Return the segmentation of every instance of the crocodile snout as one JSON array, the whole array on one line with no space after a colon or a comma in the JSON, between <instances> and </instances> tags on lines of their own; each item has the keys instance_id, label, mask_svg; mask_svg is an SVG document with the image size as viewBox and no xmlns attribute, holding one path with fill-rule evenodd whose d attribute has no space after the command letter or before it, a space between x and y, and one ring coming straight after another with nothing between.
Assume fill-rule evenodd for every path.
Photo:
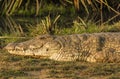
<instances>
[{"instance_id":1,"label":"crocodile snout","mask_svg":"<svg viewBox=\"0 0 120 79\"><path fill-rule=\"evenodd\" d=\"M3 49L8 50L14 50L16 45L16 43L9 43L8 45L3 48Z\"/></svg>"}]
</instances>

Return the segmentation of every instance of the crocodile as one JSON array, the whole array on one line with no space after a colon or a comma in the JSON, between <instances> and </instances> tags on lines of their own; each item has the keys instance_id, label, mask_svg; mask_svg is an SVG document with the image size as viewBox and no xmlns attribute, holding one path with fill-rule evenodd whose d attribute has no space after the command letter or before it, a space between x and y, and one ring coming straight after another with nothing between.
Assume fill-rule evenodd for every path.
<instances>
[{"instance_id":1,"label":"crocodile","mask_svg":"<svg viewBox=\"0 0 120 79\"><path fill-rule=\"evenodd\" d=\"M90 33L92 34L86 33L80 34L62 35L40 35L36 37L26 41L17 43L10 43L4 47L9 53L18 55L29 56L39 57L41 58L43 57L58 61L78 61L95 62L120 62L120 32L108 32L106 33L102 32L100 33Z\"/></svg>"}]
</instances>

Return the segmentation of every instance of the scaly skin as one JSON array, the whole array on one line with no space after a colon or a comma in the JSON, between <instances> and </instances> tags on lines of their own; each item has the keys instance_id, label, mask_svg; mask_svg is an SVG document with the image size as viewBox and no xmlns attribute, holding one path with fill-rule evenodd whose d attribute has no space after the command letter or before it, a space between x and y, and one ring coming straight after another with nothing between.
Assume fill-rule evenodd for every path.
<instances>
[{"instance_id":1,"label":"scaly skin","mask_svg":"<svg viewBox=\"0 0 120 79\"><path fill-rule=\"evenodd\" d=\"M32 56L46 57L54 60L61 61L73 61L80 60L90 62L119 62L120 60L120 32L116 33L102 33L84 34L79 34L67 35L59 36L45 35L39 36L35 38L24 42L16 43L11 43L6 46L5 49L8 50L9 53L18 55L22 55L27 56L27 55Z\"/></svg>"}]
</instances>

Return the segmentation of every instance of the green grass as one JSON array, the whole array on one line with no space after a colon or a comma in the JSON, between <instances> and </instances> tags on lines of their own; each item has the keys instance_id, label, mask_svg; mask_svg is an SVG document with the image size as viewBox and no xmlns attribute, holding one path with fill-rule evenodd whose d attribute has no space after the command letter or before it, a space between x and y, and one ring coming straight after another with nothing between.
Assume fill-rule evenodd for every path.
<instances>
[{"instance_id":1,"label":"green grass","mask_svg":"<svg viewBox=\"0 0 120 79\"><path fill-rule=\"evenodd\" d=\"M78 18L79 20L74 19L72 23L71 21L71 25L66 27L65 24L60 23L59 25L59 21L63 19L63 17L62 19L59 15L59 19L58 17L56 21L56 17L53 21L48 15L45 19L42 19L40 23L33 27L32 25L28 26L28 36L33 36L41 34L52 34L50 33L57 35L72 34L76 34L87 33L91 33L106 32L119 32L120 30L120 25L119 27L120 21L110 25L109 24L99 25L98 25L91 21L86 21L80 18L80 17ZM55 20L55 24L54 22Z\"/></svg>"},{"instance_id":2,"label":"green grass","mask_svg":"<svg viewBox=\"0 0 120 79\"><path fill-rule=\"evenodd\" d=\"M0 51L0 59L1 57L0 64L0 78L7 79L11 78L14 79L30 79L28 78L37 79L39 78L42 79L50 78L55 79L87 79L91 78L100 79L98 78L105 79L120 79L120 63L95 63L81 62L75 61L77 62L59 62L47 59L40 59L29 57L18 56L9 54L8 52L1 50Z\"/></svg>"}]
</instances>

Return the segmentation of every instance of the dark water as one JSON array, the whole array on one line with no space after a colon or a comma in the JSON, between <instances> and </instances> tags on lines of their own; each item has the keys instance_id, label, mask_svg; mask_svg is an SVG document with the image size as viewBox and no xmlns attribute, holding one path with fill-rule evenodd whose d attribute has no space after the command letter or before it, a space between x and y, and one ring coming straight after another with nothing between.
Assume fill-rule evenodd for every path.
<instances>
[{"instance_id":1,"label":"dark water","mask_svg":"<svg viewBox=\"0 0 120 79\"><path fill-rule=\"evenodd\" d=\"M41 20L40 19L42 18L36 17L0 17L0 49L2 49L10 40L14 40L10 38L3 38L8 35L9 37L9 35L11 35L11 36L11 37L15 37L14 36L15 35L12 35L10 34L15 34L18 35L20 35L15 33L21 33L21 28L23 32L24 31L25 32L27 27L30 25L34 27L35 25L39 24Z\"/></svg>"},{"instance_id":2,"label":"dark water","mask_svg":"<svg viewBox=\"0 0 120 79\"><path fill-rule=\"evenodd\" d=\"M7 32L5 33L15 31L16 29L20 27L24 30L28 25L33 25L33 26L41 22L40 21L41 18L37 17L0 17L0 37L2 34L3 33Z\"/></svg>"}]
</instances>

